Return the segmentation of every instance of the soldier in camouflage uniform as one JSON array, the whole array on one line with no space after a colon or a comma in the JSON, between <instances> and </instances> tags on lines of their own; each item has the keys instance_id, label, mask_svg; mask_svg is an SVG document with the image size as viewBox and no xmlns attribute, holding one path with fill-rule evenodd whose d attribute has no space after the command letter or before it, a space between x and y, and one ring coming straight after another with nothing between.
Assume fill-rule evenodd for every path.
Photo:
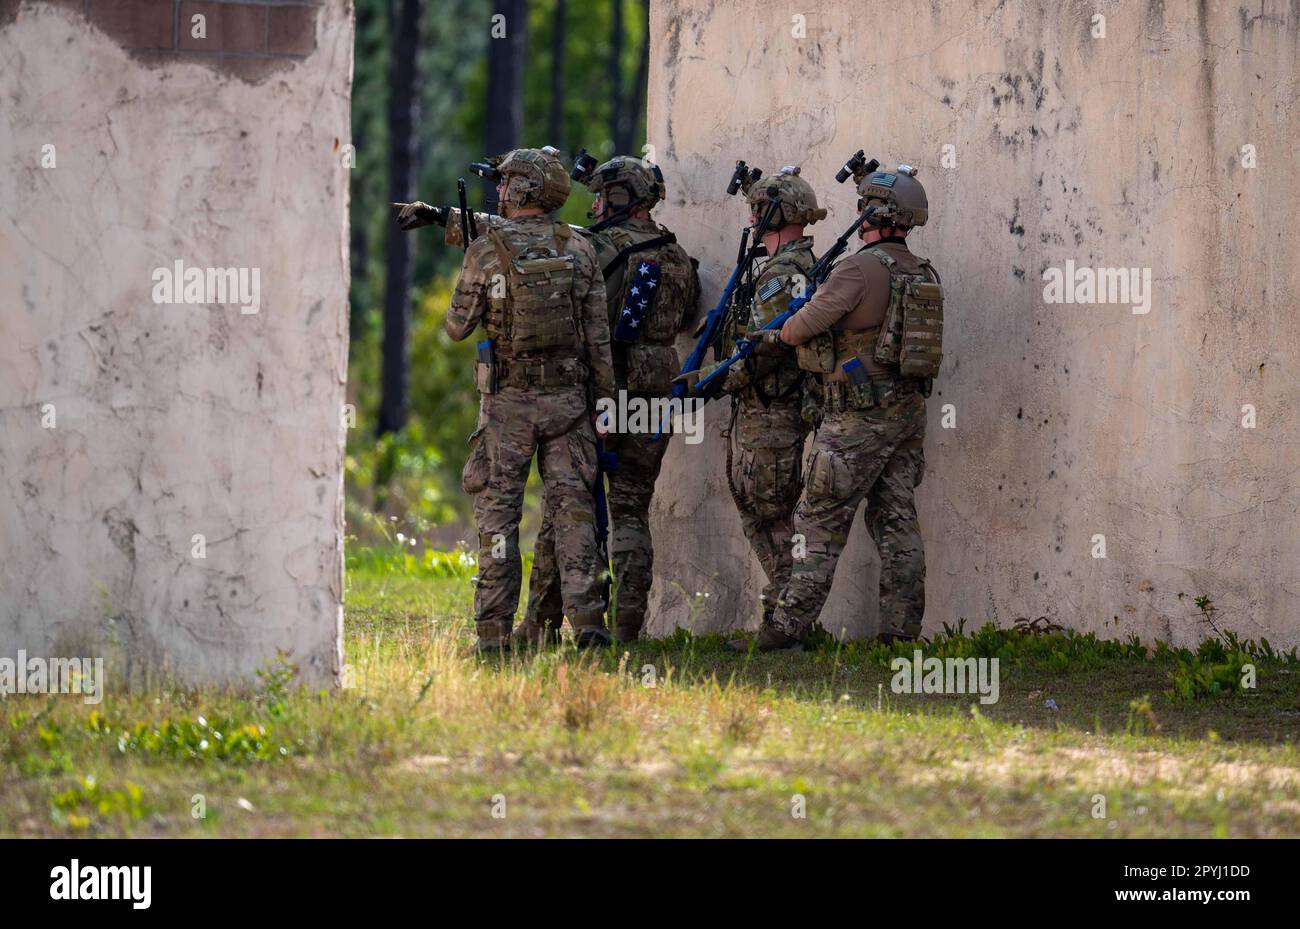
<instances>
[{"instance_id":1,"label":"soldier in camouflage uniform","mask_svg":"<svg viewBox=\"0 0 1300 929\"><path fill-rule=\"evenodd\" d=\"M929 262L910 253L904 240L911 229L928 221L928 199L912 168L901 166L895 172L875 171L859 180L860 208L877 207L859 233L864 249L837 264L806 306L767 338L798 347L800 365L821 375L824 393L822 422L816 435L805 488L794 518L794 531L806 539L807 556L797 561L773 617L759 629L758 650L797 649L820 615L858 505L867 499L867 524L881 556L880 607L882 640L911 639L920 633L924 611L924 556L913 494L922 477L926 400L941 359L943 289ZM737 640L732 648L750 647Z\"/></svg>"},{"instance_id":2,"label":"soldier in camouflage uniform","mask_svg":"<svg viewBox=\"0 0 1300 929\"><path fill-rule=\"evenodd\" d=\"M599 220L587 230L578 230L593 246L604 275L616 386L632 400L666 396L681 364L674 345L678 332L691 324L700 295L696 266L669 231L652 220L649 212L666 194L660 169L634 157L618 156L587 172L580 167L574 172L597 197L591 213ZM610 434L605 447L616 455L617 465L608 475L608 508L611 522L614 602L610 618L618 642L634 642L644 625L653 569L653 546L649 522L650 504L668 442L666 436L656 441L652 434ZM532 643L554 640L563 617L554 553L554 522L563 515L551 494L546 494L535 552L525 619L514 634Z\"/></svg>"},{"instance_id":3,"label":"soldier in camouflage uniform","mask_svg":"<svg viewBox=\"0 0 1300 929\"><path fill-rule=\"evenodd\" d=\"M498 189L503 217L476 215L482 233L469 244L444 326L449 336L460 342L482 325L491 339L490 359L482 342L477 374L481 398L479 425L469 441L471 451L463 472L464 490L472 495L480 541L475 605L480 651L498 651L509 643L522 581L518 531L526 480L535 454L547 496L555 504L554 541L563 608L574 626L579 647L608 644L602 594L603 567L597 549L592 489L596 472L596 438L590 413L592 398L613 397L615 387L603 277L593 248L549 215L566 201L571 182L553 150L518 149L498 161ZM398 219L404 228L446 221L451 242L459 214L417 203L404 205Z\"/></svg>"},{"instance_id":4,"label":"soldier in camouflage uniform","mask_svg":"<svg viewBox=\"0 0 1300 929\"><path fill-rule=\"evenodd\" d=\"M768 578L761 595L764 621L770 620L778 595L790 578L792 563L792 516L802 485L803 449L810 425L804 411L807 379L797 363L793 347L769 341L761 344L744 363L731 367L722 388L733 397L731 425L725 434L729 488L740 513L744 531ZM812 237L805 235L805 227L827 216L826 210L818 206L812 186L800 176L798 167L786 167L777 175L745 183L745 193L755 225L767 206L771 190L775 189L779 205L762 238L768 256L754 282L752 303L733 317L723 344L732 344L736 336L762 327L787 308L791 300L804 294L808 272L816 262Z\"/></svg>"}]
</instances>

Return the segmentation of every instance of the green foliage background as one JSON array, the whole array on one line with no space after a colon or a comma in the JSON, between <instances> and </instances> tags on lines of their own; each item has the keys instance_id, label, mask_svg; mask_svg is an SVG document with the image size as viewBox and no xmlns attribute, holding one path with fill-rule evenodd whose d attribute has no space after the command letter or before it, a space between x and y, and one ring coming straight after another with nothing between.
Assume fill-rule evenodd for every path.
<instances>
[{"instance_id":1,"label":"green foliage background","mask_svg":"<svg viewBox=\"0 0 1300 929\"><path fill-rule=\"evenodd\" d=\"M352 124L356 159L351 181L352 267L349 380L348 394L357 411L356 427L350 430L346 471L349 531L373 543L373 514L443 546L471 536L471 501L460 492L459 477L477 415L478 398L472 383L473 346L470 341L455 345L442 333L442 321L459 266L460 252L444 245L437 227L416 232L410 338L410 424L403 432L376 440L374 426L379 401L385 237L393 220L388 198L388 74L391 43L389 0L357 0ZM482 207L484 186L466 170L468 163L490 153L483 150L487 121L487 58L493 5L485 0L425 0L421 28L417 138L417 197L434 205L455 203L457 177L468 178L471 204ZM626 95L630 95L645 34L644 0L569 0L565 36L565 95L561 139L548 139L555 0L533 0L528 9L522 146L556 145L568 157L581 146L602 158L613 154L608 73L614 3L622 3L625 34L620 63ZM584 223L591 196L578 184L559 216L567 222ZM632 138L644 141L643 107Z\"/></svg>"}]
</instances>

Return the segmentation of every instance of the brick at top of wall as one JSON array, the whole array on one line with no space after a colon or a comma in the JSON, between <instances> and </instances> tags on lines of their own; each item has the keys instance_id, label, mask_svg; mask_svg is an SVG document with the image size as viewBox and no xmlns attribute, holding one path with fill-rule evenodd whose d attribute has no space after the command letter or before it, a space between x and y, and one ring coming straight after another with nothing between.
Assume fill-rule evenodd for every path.
<instances>
[{"instance_id":1,"label":"brick at top of wall","mask_svg":"<svg viewBox=\"0 0 1300 929\"><path fill-rule=\"evenodd\" d=\"M309 54L316 49L316 22L321 6L320 0L81 0L63 5L75 10L83 5L90 21L128 50L151 53L164 52L164 57L187 58L192 55L217 60L215 66L230 58L298 58ZM192 33L193 15L206 16L206 39L195 38Z\"/></svg>"},{"instance_id":2,"label":"brick at top of wall","mask_svg":"<svg viewBox=\"0 0 1300 929\"><path fill-rule=\"evenodd\" d=\"M91 22L127 49L170 49L174 47L176 4L171 0L90 0L89 17Z\"/></svg>"},{"instance_id":3,"label":"brick at top of wall","mask_svg":"<svg viewBox=\"0 0 1300 929\"><path fill-rule=\"evenodd\" d=\"M272 5L268 9L269 19L267 51L274 55L305 55L310 53L316 48L316 19L317 11L314 7L306 6Z\"/></svg>"},{"instance_id":4,"label":"brick at top of wall","mask_svg":"<svg viewBox=\"0 0 1300 929\"><path fill-rule=\"evenodd\" d=\"M185 51L197 51L260 54L266 52L267 21L267 6L258 4L203 2L195 0L182 0L179 7L180 15L178 26L178 47ZM194 16L202 15L205 20L205 36L201 38L194 36Z\"/></svg>"}]
</instances>

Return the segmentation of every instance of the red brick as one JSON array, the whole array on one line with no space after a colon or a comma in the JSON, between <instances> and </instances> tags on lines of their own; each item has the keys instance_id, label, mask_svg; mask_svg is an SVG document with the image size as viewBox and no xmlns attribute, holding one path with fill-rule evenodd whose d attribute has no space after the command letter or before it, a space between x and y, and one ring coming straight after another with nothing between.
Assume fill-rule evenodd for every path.
<instances>
[{"instance_id":1,"label":"red brick","mask_svg":"<svg viewBox=\"0 0 1300 929\"><path fill-rule=\"evenodd\" d=\"M267 7L249 4L224 4L187 0L181 3L178 30L178 44L180 49L232 53L264 53L266 49ZM206 16L206 38L193 37L193 17L199 14Z\"/></svg>"},{"instance_id":2,"label":"red brick","mask_svg":"<svg viewBox=\"0 0 1300 929\"><path fill-rule=\"evenodd\" d=\"M130 49L164 49L173 47L173 35L175 4L170 0L90 0L90 20L124 47Z\"/></svg>"},{"instance_id":3,"label":"red brick","mask_svg":"<svg viewBox=\"0 0 1300 929\"><path fill-rule=\"evenodd\" d=\"M305 55L310 53L316 48L316 26L317 8L301 6L274 6L269 8L269 34L267 50L272 54Z\"/></svg>"}]
</instances>

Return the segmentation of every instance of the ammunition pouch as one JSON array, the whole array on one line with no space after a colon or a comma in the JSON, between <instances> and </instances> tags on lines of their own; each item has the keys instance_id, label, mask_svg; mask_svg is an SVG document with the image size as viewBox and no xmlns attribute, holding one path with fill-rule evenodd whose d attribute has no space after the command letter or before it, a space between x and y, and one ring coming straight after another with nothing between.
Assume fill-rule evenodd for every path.
<instances>
[{"instance_id":1,"label":"ammunition pouch","mask_svg":"<svg viewBox=\"0 0 1300 929\"><path fill-rule=\"evenodd\" d=\"M813 373L828 374L841 370L844 364L856 357L861 358L867 356L868 351L873 350L879 333L877 328L865 330L826 330L796 348L796 357L800 368Z\"/></svg>"},{"instance_id":2,"label":"ammunition pouch","mask_svg":"<svg viewBox=\"0 0 1300 929\"><path fill-rule=\"evenodd\" d=\"M862 410L888 405L918 393L924 393L921 382L913 378L872 380L857 384L851 381L822 381L822 411L828 413Z\"/></svg>"},{"instance_id":3,"label":"ammunition pouch","mask_svg":"<svg viewBox=\"0 0 1300 929\"><path fill-rule=\"evenodd\" d=\"M563 359L532 359L528 360L512 359L502 359L496 365L496 382L499 387L507 387L537 389L572 387L586 384L589 376L587 365L575 358Z\"/></svg>"},{"instance_id":4,"label":"ammunition pouch","mask_svg":"<svg viewBox=\"0 0 1300 929\"><path fill-rule=\"evenodd\" d=\"M795 347L798 366L804 371L820 374L829 373L835 371L836 353L835 336L830 330L815 335L811 340Z\"/></svg>"},{"instance_id":5,"label":"ammunition pouch","mask_svg":"<svg viewBox=\"0 0 1300 929\"><path fill-rule=\"evenodd\" d=\"M824 413L834 413L869 409L879 405L876 395L874 383L869 382L861 385L846 381L828 381L822 383L822 409Z\"/></svg>"},{"instance_id":6,"label":"ammunition pouch","mask_svg":"<svg viewBox=\"0 0 1300 929\"><path fill-rule=\"evenodd\" d=\"M478 362L475 367L475 379L477 390L482 394L492 394L497 393L501 385L498 376L499 367L496 363Z\"/></svg>"}]
</instances>

